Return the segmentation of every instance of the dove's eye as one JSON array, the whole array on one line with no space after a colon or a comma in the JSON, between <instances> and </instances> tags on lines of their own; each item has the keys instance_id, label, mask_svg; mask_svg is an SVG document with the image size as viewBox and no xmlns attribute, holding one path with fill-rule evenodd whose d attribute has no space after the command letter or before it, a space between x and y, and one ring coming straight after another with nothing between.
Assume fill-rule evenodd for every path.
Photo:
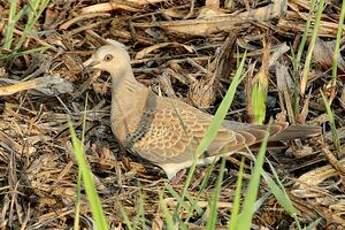
<instances>
[{"instance_id":1,"label":"dove's eye","mask_svg":"<svg viewBox=\"0 0 345 230\"><path fill-rule=\"evenodd\" d=\"M114 57L110 54L106 54L104 57L104 61L108 62L112 60L113 58Z\"/></svg>"}]
</instances>

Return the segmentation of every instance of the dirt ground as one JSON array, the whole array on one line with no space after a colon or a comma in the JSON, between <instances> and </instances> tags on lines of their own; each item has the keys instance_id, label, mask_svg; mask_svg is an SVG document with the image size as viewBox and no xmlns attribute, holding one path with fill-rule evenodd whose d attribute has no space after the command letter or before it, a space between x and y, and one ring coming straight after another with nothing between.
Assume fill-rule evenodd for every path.
<instances>
[{"instance_id":1,"label":"dirt ground","mask_svg":"<svg viewBox=\"0 0 345 230\"><path fill-rule=\"evenodd\" d=\"M11 41L6 43L5 35L10 11L10 1L0 1L0 99L0 226L4 229L69 229L73 227L78 167L72 151L66 114L72 115L77 131L81 135L83 117L86 112L85 148L87 159L90 164L106 216L112 229L126 229L119 207L123 208L134 222L139 198L143 193L146 224L148 229L163 229L164 223L162 211L159 206L158 192L163 191L168 181L161 169L137 157L131 155L119 147L111 131L109 118L111 94L110 90L111 82L108 74L95 71L86 73L81 65L107 37L124 43L128 48L136 78L159 95L175 97L209 113L214 114L231 81L241 56L247 51L245 78L238 89L227 119L245 122L253 122L253 113L251 92L255 84L264 82L267 89L266 122L271 118L296 124L308 124L322 126L323 136L286 142L284 149L268 151L267 157L272 163L299 213L298 215L303 226L319 220L318 227L322 229L345 229L344 167L343 162L345 141L345 63L342 58L344 39L342 39L336 81L332 77L332 63L341 5L341 0L330 0L323 11L306 83L302 79L308 52L312 39L310 31L297 68L294 62L303 38L307 21L316 17L311 8L311 2L306 0L270 1L249 0L241 1L138 0L118 1L70 1L54 0L47 4L26 36L22 38L29 16L23 16L16 23ZM259 195L262 203L254 218L252 229L295 229L294 221L278 203L263 181ZM202 212L194 214L189 221L189 229L203 229L207 220L207 202L213 191L219 167L217 163L205 190L197 191L208 167L198 167L188 195L197 197ZM227 161L219 204L217 229L227 229L240 159L237 155ZM84 191L82 191L81 204L81 226L86 229L93 229L91 215ZM321 95L321 91L332 103L338 143L334 143L328 116ZM164 196L171 208L177 202L167 191ZM245 180L249 178L253 162L247 158ZM18 1L16 12L30 8L25 1ZM184 183L182 178L179 183L170 184L177 191L181 191ZM269 167L265 163L265 170L270 173Z\"/></svg>"}]
</instances>

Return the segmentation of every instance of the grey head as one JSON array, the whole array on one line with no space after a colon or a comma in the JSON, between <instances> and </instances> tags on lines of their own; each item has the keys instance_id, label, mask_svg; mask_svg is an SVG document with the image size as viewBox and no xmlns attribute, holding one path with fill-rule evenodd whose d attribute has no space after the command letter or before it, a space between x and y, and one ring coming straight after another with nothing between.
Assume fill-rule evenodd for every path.
<instances>
[{"instance_id":1,"label":"grey head","mask_svg":"<svg viewBox=\"0 0 345 230\"><path fill-rule=\"evenodd\" d=\"M106 39L107 44L98 48L94 54L86 61L83 64L84 68L95 69L105 71L111 74L111 75L115 75L124 71L124 69L130 68L130 57L126 49L125 45L121 43L111 39Z\"/></svg>"}]
</instances>

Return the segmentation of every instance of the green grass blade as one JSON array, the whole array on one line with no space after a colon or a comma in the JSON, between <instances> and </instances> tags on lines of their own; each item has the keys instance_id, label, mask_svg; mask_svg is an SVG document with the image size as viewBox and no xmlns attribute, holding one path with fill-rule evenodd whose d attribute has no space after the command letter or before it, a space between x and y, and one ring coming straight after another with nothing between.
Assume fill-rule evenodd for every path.
<instances>
[{"instance_id":1,"label":"green grass blade","mask_svg":"<svg viewBox=\"0 0 345 230\"><path fill-rule=\"evenodd\" d=\"M27 1L27 4L23 6L21 10L16 14L17 8L17 0L9 0L10 5L8 19L4 36L3 43L2 47L5 48L10 49L12 45L14 32L17 21L25 15L27 16L27 21L18 42L16 42L15 49L16 50L20 49L27 37L29 33L32 33L33 27L47 6L50 0L35 0Z\"/></svg>"},{"instance_id":2,"label":"green grass blade","mask_svg":"<svg viewBox=\"0 0 345 230\"><path fill-rule=\"evenodd\" d=\"M33 27L37 21L44 10L47 6L49 2L49 0L31 0L29 3L29 9L30 9L27 14L28 18L28 20L26 24L19 40L16 44L15 49L16 50L20 49L23 44L25 41L29 33L32 33Z\"/></svg>"},{"instance_id":3,"label":"green grass blade","mask_svg":"<svg viewBox=\"0 0 345 230\"><path fill-rule=\"evenodd\" d=\"M237 87L242 79L243 72L246 56L246 52L244 56L228 90L219 107L205 135L202 139L195 152L193 156L194 158L193 164L190 168L187 178L185 182L181 197L183 202L189 186L192 180L193 175L195 170L198 157L206 151L208 147L215 137L219 128L220 128L222 123L231 104L235 94ZM174 213L178 213L181 204L178 202L176 209L177 211Z\"/></svg>"},{"instance_id":4,"label":"green grass blade","mask_svg":"<svg viewBox=\"0 0 345 230\"><path fill-rule=\"evenodd\" d=\"M300 68L300 64L302 57L309 33L311 25L312 18L313 12L315 8L315 1L317 0L312 0L308 18L306 23L303 35L300 43L298 49L297 54L298 55L294 56L292 64L293 64L294 76L295 77L297 77L299 73Z\"/></svg>"},{"instance_id":5,"label":"green grass blade","mask_svg":"<svg viewBox=\"0 0 345 230\"><path fill-rule=\"evenodd\" d=\"M75 230L79 230L80 228L79 224L80 218L80 202L81 184L81 173L80 166L78 170L77 187L77 194L75 206L75 211L74 228ZM88 101L88 92L86 95L84 110L83 121L82 135L81 143L84 143L85 134L86 126L86 113Z\"/></svg>"},{"instance_id":6,"label":"green grass blade","mask_svg":"<svg viewBox=\"0 0 345 230\"><path fill-rule=\"evenodd\" d=\"M267 86L263 85L261 81L259 81L254 84L252 92L252 104L254 119L256 123L261 124L264 122L266 114L266 106L267 90Z\"/></svg>"},{"instance_id":7,"label":"green grass blade","mask_svg":"<svg viewBox=\"0 0 345 230\"><path fill-rule=\"evenodd\" d=\"M231 216L229 224L229 230L235 230L238 220L238 216L240 208L240 204L242 187L244 171L244 157L242 157L242 158L239 171L238 173L238 177L236 183L236 188L235 193L232 210L231 211Z\"/></svg>"},{"instance_id":8,"label":"green grass blade","mask_svg":"<svg viewBox=\"0 0 345 230\"><path fill-rule=\"evenodd\" d=\"M205 190L209 183L209 180L210 178L216 162L214 160L207 168L205 175L198 189L200 193L201 192Z\"/></svg>"},{"instance_id":9,"label":"green grass blade","mask_svg":"<svg viewBox=\"0 0 345 230\"><path fill-rule=\"evenodd\" d=\"M271 177L265 172L263 171L262 175L265 180L268 184L268 186L273 194L277 199L278 201L283 207L290 215L297 214L298 211L296 210L291 201L282 183L279 178L277 173L270 161L267 161L272 171L273 175L277 182L277 183L273 181Z\"/></svg>"},{"instance_id":10,"label":"green grass blade","mask_svg":"<svg viewBox=\"0 0 345 230\"><path fill-rule=\"evenodd\" d=\"M80 228L80 224L79 226L80 220L80 201L81 183L81 173L80 168L78 171L77 186L76 198L75 207L74 228L73 226L74 230L79 230Z\"/></svg>"},{"instance_id":11,"label":"green grass blade","mask_svg":"<svg viewBox=\"0 0 345 230\"><path fill-rule=\"evenodd\" d=\"M333 112L331 109L330 104L321 90L320 91L321 95L325 106L328 117L330 123L332 135L333 142L338 152L340 152L340 143L339 138L336 127Z\"/></svg>"},{"instance_id":12,"label":"green grass blade","mask_svg":"<svg viewBox=\"0 0 345 230\"><path fill-rule=\"evenodd\" d=\"M218 208L217 210L218 204L217 206L220 195L222 182L223 180L225 165L225 158L222 158L221 163L219 174L218 174L214 192L212 197L210 211L210 216L207 225L206 229L211 230L216 229L217 218L217 214Z\"/></svg>"},{"instance_id":13,"label":"green grass blade","mask_svg":"<svg viewBox=\"0 0 345 230\"><path fill-rule=\"evenodd\" d=\"M194 199L191 197L187 195L186 194L187 201L182 201L181 197L173 188L170 184L166 183L165 185L165 189L172 195L177 202L178 203L180 203L181 207L189 214L184 222L180 219L179 214L180 213L176 213L176 209L174 210L174 214L173 214L175 222L179 223L180 225L180 229L187 229L187 225L186 225L192 216L195 209L197 212L197 213L201 214L203 210L198 206L197 201L199 199L199 195Z\"/></svg>"},{"instance_id":14,"label":"green grass blade","mask_svg":"<svg viewBox=\"0 0 345 230\"><path fill-rule=\"evenodd\" d=\"M261 66L259 72L256 74L251 83L253 85L251 95L251 99L249 103L251 103L251 109L253 114L251 114L251 120L258 124L262 124L265 120L266 116L266 106L268 87L269 58L270 54L271 44L265 40L263 42L263 50Z\"/></svg>"},{"instance_id":15,"label":"green grass blade","mask_svg":"<svg viewBox=\"0 0 345 230\"><path fill-rule=\"evenodd\" d=\"M126 225L128 229L129 230L134 230L133 225L132 227L132 223L129 218L125 210L122 205L118 200L117 203L117 204L119 208L121 216L122 216L123 220Z\"/></svg>"},{"instance_id":16,"label":"green grass blade","mask_svg":"<svg viewBox=\"0 0 345 230\"><path fill-rule=\"evenodd\" d=\"M238 220L238 224L235 229L247 230L248 229L249 230L251 226L251 222L255 211L255 204L259 187L260 183L260 179L262 172L262 168L264 161L267 144L268 136L269 136L268 132L267 132L264 138L260 147L260 149L257 156L254 168L248 187L245 199L243 205L243 209L240 216Z\"/></svg>"},{"instance_id":17,"label":"green grass blade","mask_svg":"<svg viewBox=\"0 0 345 230\"><path fill-rule=\"evenodd\" d=\"M142 190L140 190L139 197L138 205L137 210L137 226L141 226L140 227L136 227L136 229L146 229L145 214L145 210L144 206L145 202L145 198L144 194Z\"/></svg>"},{"instance_id":18,"label":"green grass blade","mask_svg":"<svg viewBox=\"0 0 345 230\"><path fill-rule=\"evenodd\" d=\"M159 196L160 206L163 212L164 217L167 225L167 229L170 230L175 230L177 229L173 220L173 218L169 210L161 192L160 192Z\"/></svg>"},{"instance_id":19,"label":"green grass blade","mask_svg":"<svg viewBox=\"0 0 345 230\"><path fill-rule=\"evenodd\" d=\"M165 186L166 189L172 196L177 202L178 203L180 203L182 208L185 210L188 210L189 208L189 206L188 201L186 201L182 200L181 196L176 192L170 184L166 183ZM178 213L174 213L175 216L179 214Z\"/></svg>"},{"instance_id":20,"label":"green grass blade","mask_svg":"<svg viewBox=\"0 0 345 230\"><path fill-rule=\"evenodd\" d=\"M343 31L345 15L345 0L343 0L339 19L338 28L336 38L336 43L333 57L332 70L332 77L334 81L336 80L337 76L338 59L340 52L340 46L341 40L343 36Z\"/></svg>"},{"instance_id":21,"label":"green grass blade","mask_svg":"<svg viewBox=\"0 0 345 230\"><path fill-rule=\"evenodd\" d=\"M312 60L313 51L315 46L316 40L318 36L318 32L320 25L321 18L324 7L324 0L320 0L317 9L315 22L312 35L311 40L309 44L307 52L306 59L303 71L303 75L300 82L300 87L301 95L305 95L305 93L309 76L311 62Z\"/></svg>"},{"instance_id":22,"label":"green grass blade","mask_svg":"<svg viewBox=\"0 0 345 230\"><path fill-rule=\"evenodd\" d=\"M51 47L45 46L41 46L43 47L39 47L28 50L23 51L19 52L13 51L13 52L9 54L3 55L0 56L0 60L9 59L7 60L14 59L16 57L18 57L24 55L36 53L40 52L45 51Z\"/></svg>"},{"instance_id":23,"label":"green grass blade","mask_svg":"<svg viewBox=\"0 0 345 230\"><path fill-rule=\"evenodd\" d=\"M216 162L214 160L207 168L205 175L202 181L200 186L198 188L198 192L195 199L194 198L194 202L192 202L189 210L186 211L189 213L187 217L184 222L185 224L188 223L188 222L193 215L195 210L200 216L203 211L198 205L197 202L200 198L202 194L203 190L204 192L207 186ZM188 196L187 197L188 199Z\"/></svg>"},{"instance_id":24,"label":"green grass blade","mask_svg":"<svg viewBox=\"0 0 345 230\"><path fill-rule=\"evenodd\" d=\"M16 22L16 18L15 20L16 15L17 1L15 0L11 0L9 1L10 5L8 19L6 28L4 36L3 48L7 48L7 49L11 48L12 41L13 37L13 34Z\"/></svg>"},{"instance_id":25,"label":"green grass blade","mask_svg":"<svg viewBox=\"0 0 345 230\"><path fill-rule=\"evenodd\" d=\"M320 222L321 222L322 218L319 218L317 219L311 223L309 225L305 227L305 230L310 230L319 229L317 227Z\"/></svg>"},{"instance_id":26,"label":"green grass blade","mask_svg":"<svg viewBox=\"0 0 345 230\"><path fill-rule=\"evenodd\" d=\"M289 213L289 215L295 219L298 229L302 229L301 228L298 218L298 210L294 207L292 202L283 185L279 179L279 178L274 168L271 163L267 161L269 164L275 178L278 183L275 182L267 173L263 171L262 175L268 186L270 190L277 200L279 204L283 207L285 211Z\"/></svg>"},{"instance_id":27,"label":"green grass blade","mask_svg":"<svg viewBox=\"0 0 345 230\"><path fill-rule=\"evenodd\" d=\"M75 130L72 124L71 120L68 121L72 141L73 151L75 154L79 167L81 171L83 183L90 206L90 207L97 229L104 230L108 229L108 225L104 214L102 208L100 200L98 196L94 181L89 167L84 155L83 145L77 137Z\"/></svg>"}]
</instances>

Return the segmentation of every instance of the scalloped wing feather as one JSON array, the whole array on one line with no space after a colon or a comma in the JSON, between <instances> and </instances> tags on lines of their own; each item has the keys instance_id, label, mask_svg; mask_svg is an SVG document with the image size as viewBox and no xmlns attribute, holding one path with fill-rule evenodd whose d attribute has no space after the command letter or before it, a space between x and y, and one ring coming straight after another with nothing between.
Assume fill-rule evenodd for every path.
<instances>
[{"instance_id":1,"label":"scalloped wing feather","mask_svg":"<svg viewBox=\"0 0 345 230\"><path fill-rule=\"evenodd\" d=\"M201 140L205 134L210 123L213 117L194 108L182 102L170 99L169 102L158 99L157 107L149 131L139 141L134 144L133 148L140 156L157 164L170 162L171 163L176 163L185 161L189 161L193 159L193 154ZM228 128L220 128L216 137L210 145L206 154L202 157L207 157L222 154L225 150L231 152L241 149L254 143L257 141L256 136L244 130L240 131L234 131Z\"/></svg>"}]
</instances>

